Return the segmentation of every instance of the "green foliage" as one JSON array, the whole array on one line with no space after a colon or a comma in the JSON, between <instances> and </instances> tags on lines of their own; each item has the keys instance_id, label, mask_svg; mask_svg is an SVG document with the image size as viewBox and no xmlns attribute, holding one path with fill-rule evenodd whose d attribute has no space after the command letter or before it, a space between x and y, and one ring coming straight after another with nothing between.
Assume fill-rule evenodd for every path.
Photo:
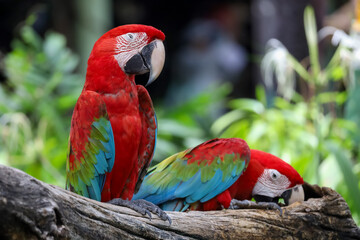
<instances>
[{"instance_id":1,"label":"green foliage","mask_svg":"<svg viewBox=\"0 0 360 240\"><path fill-rule=\"evenodd\" d=\"M340 44L327 65L322 69L319 61L318 44L314 14L311 8L307 6L304 16L305 28L309 50L309 59L310 65L308 70L290 54L284 46L276 40L272 40L272 45L263 60L262 65L266 83L270 88L272 84L272 76L275 75L278 86L278 93L286 98L275 97L271 106L267 103L264 88L257 87L257 100L249 99L237 99L230 101L228 105L232 110L215 121L211 129L215 135L220 135L224 137L239 137L245 139L251 148L263 150L275 154L293 165L303 177L305 181L335 188L347 201L356 221L360 221L360 191L359 184L360 180L359 131L359 121L358 86L360 82L359 78L354 78L352 85L343 91L343 86L350 85L347 72L358 71L351 67L357 61L353 55L346 54L353 57L349 65L342 65L341 52L348 49ZM309 91L305 93L306 99L292 89L296 74Z\"/></svg>"},{"instance_id":2,"label":"green foliage","mask_svg":"<svg viewBox=\"0 0 360 240\"><path fill-rule=\"evenodd\" d=\"M66 46L66 41L63 35L52 32L47 33L44 39L35 33L30 25L25 25L21 30L19 38L13 41L13 49L3 60L3 70L7 78L6 82L0 86L0 129L1 133L0 150L0 163L18 168L45 182L65 186L65 166L72 110L80 93L84 78L74 73L79 60ZM154 158L154 163L158 162L175 153L194 146L210 138L209 127L224 104L224 98L230 91L230 85L212 86L208 91L181 105L174 107L164 107L159 104L155 104L159 125L157 145Z\"/></svg>"},{"instance_id":3,"label":"green foliage","mask_svg":"<svg viewBox=\"0 0 360 240\"><path fill-rule=\"evenodd\" d=\"M318 49L318 40L312 8L306 8L304 19L309 49L309 66L303 66L303 62L297 61L278 40L272 40L269 48L261 63L266 85L271 88L274 74L277 81L277 91L281 97L269 98L261 86L256 89L256 99L236 99L228 101L225 99L230 90L229 85L215 86L198 96L179 106L169 107L156 102L155 107L158 118L158 139L153 163L157 163L169 156L214 137L239 137L246 140L251 148L263 150L274 154L291 163L308 182L335 188L348 202L354 217L359 224L360 212L360 192L359 188L360 172L360 132L356 126L360 126L360 61L357 57L359 42L357 35L347 36L356 43L350 47L341 42L325 67L320 64ZM23 170L37 178L46 182L64 186L66 156L71 114L82 87L84 78L74 74L79 59L67 48L65 39L62 35L52 32L47 33L44 39L37 35L28 24L21 29L20 37L13 42L13 51L6 56L1 65L7 78L6 82L0 85L0 164L10 165ZM297 93L294 89L296 79L308 91ZM225 106L229 108L229 112L218 117Z\"/></svg>"},{"instance_id":4,"label":"green foliage","mask_svg":"<svg viewBox=\"0 0 360 240\"><path fill-rule=\"evenodd\" d=\"M52 32L47 33L43 40L29 25L25 25L20 32L19 38L12 42L12 50L3 60L3 70L7 78L6 82L0 85L0 130L1 134L0 147L0 163L21 169L37 178L46 182L64 186L65 166L69 128L72 109L81 90L83 83L80 77L73 73L78 63L78 59L66 46L66 41L63 35Z\"/></svg>"},{"instance_id":5,"label":"green foliage","mask_svg":"<svg viewBox=\"0 0 360 240\"><path fill-rule=\"evenodd\" d=\"M223 84L225 85L211 87L206 91L178 106L167 107L160 104L155 104L155 108L158 120L158 135L156 148L154 158L152 165L153 165L176 153L195 146L205 141L214 137L209 129L213 122L222 111L224 111L225 102L225 98L231 90L231 86L228 84Z\"/></svg>"}]
</instances>

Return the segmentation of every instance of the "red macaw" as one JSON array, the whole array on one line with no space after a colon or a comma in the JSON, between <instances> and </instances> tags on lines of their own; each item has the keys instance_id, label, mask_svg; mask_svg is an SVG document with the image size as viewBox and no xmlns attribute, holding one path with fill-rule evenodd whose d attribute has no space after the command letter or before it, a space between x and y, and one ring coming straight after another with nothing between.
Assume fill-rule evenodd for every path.
<instances>
[{"instance_id":1,"label":"red macaw","mask_svg":"<svg viewBox=\"0 0 360 240\"><path fill-rule=\"evenodd\" d=\"M257 150L250 150L245 141L235 138L228 139L216 139L210 140L195 147L176 154L166 159L150 169L142 184L138 193L134 195L134 199L144 199L158 205L164 210L176 211L195 210L217 210L236 206L245 207L251 203L250 201L241 202L236 200L251 200L253 196L257 202L266 202L270 204L263 204L265 208L279 209L281 213L280 207L276 204L280 197L284 198L286 205L299 200L304 200L303 179L293 167L274 155Z\"/></svg>"},{"instance_id":2,"label":"red macaw","mask_svg":"<svg viewBox=\"0 0 360 240\"><path fill-rule=\"evenodd\" d=\"M116 27L103 35L95 43L89 58L85 83L81 94L75 106L72 118L69 142L69 151L66 169L67 175L66 188L81 195L100 201L107 202L116 200L125 203L132 199L133 194L140 184L152 159L156 142L157 128L156 117L151 99L146 89L142 86L135 83L135 75L150 72L148 84L155 80L163 68L165 57L165 52L163 42L165 35L161 31L149 26L132 24Z\"/></svg>"}]
</instances>

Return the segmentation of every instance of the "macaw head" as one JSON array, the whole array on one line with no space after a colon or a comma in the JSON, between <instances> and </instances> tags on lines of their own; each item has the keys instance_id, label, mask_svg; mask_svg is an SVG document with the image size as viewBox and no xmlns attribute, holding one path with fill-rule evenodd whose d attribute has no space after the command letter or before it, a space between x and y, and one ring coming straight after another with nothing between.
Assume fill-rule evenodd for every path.
<instances>
[{"instance_id":1,"label":"macaw head","mask_svg":"<svg viewBox=\"0 0 360 240\"><path fill-rule=\"evenodd\" d=\"M165 51L163 43L165 37L164 33L154 27L136 24L130 24L117 27L107 32L96 41L88 61L88 70L97 69L92 72L101 71L111 71L106 64L113 64L116 62L121 72L131 76L150 72L147 84L149 84L157 78L161 72L164 65L165 57Z\"/></svg>"},{"instance_id":2,"label":"macaw head","mask_svg":"<svg viewBox=\"0 0 360 240\"><path fill-rule=\"evenodd\" d=\"M259 175L253 188L252 195L257 202L278 202L279 198L283 198L287 206L297 201L304 201L304 191L302 185L304 182L302 178L296 170L290 165L281 159L271 154L257 150L251 149L251 158L249 166L251 165L258 171Z\"/></svg>"}]
</instances>

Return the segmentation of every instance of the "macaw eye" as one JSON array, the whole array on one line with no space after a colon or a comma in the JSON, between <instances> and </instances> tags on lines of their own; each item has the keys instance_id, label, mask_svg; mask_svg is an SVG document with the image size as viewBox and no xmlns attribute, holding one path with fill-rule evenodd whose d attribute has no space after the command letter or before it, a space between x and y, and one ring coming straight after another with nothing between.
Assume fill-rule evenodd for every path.
<instances>
[{"instance_id":1,"label":"macaw eye","mask_svg":"<svg viewBox=\"0 0 360 240\"><path fill-rule=\"evenodd\" d=\"M125 40L130 41L134 40L135 38L135 34L131 33L126 33L128 34L123 35L125 39Z\"/></svg>"},{"instance_id":2,"label":"macaw eye","mask_svg":"<svg viewBox=\"0 0 360 240\"><path fill-rule=\"evenodd\" d=\"M270 175L272 179L273 180L277 180L280 176L281 174L276 170L272 170L270 171Z\"/></svg>"}]
</instances>

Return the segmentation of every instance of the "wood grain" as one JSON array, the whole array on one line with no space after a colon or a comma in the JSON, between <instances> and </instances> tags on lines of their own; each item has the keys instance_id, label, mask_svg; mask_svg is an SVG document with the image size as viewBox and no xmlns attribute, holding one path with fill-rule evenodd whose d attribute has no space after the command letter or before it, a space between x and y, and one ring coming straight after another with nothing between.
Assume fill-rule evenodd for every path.
<instances>
[{"instance_id":1,"label":"wood grain","mask_svg":"<svg viewBox=\"0 0 360 240\"><path fill-rule=\"evenodd\" d=\"M0 239L360 239L360 230L353 220L348 206L343 198L337 193L329 188L308 185L306 190L312 198L302 203L297 203L283 208L284 213L281 217L278 211L249 209L202 212L193 211L184 213L167 212L172 219L172 225L159 219L154 215L152 220L129 209L95 201L85 198L55 186L44 183L16 169L0 165Z\"/></svg>"}]
</instances>

